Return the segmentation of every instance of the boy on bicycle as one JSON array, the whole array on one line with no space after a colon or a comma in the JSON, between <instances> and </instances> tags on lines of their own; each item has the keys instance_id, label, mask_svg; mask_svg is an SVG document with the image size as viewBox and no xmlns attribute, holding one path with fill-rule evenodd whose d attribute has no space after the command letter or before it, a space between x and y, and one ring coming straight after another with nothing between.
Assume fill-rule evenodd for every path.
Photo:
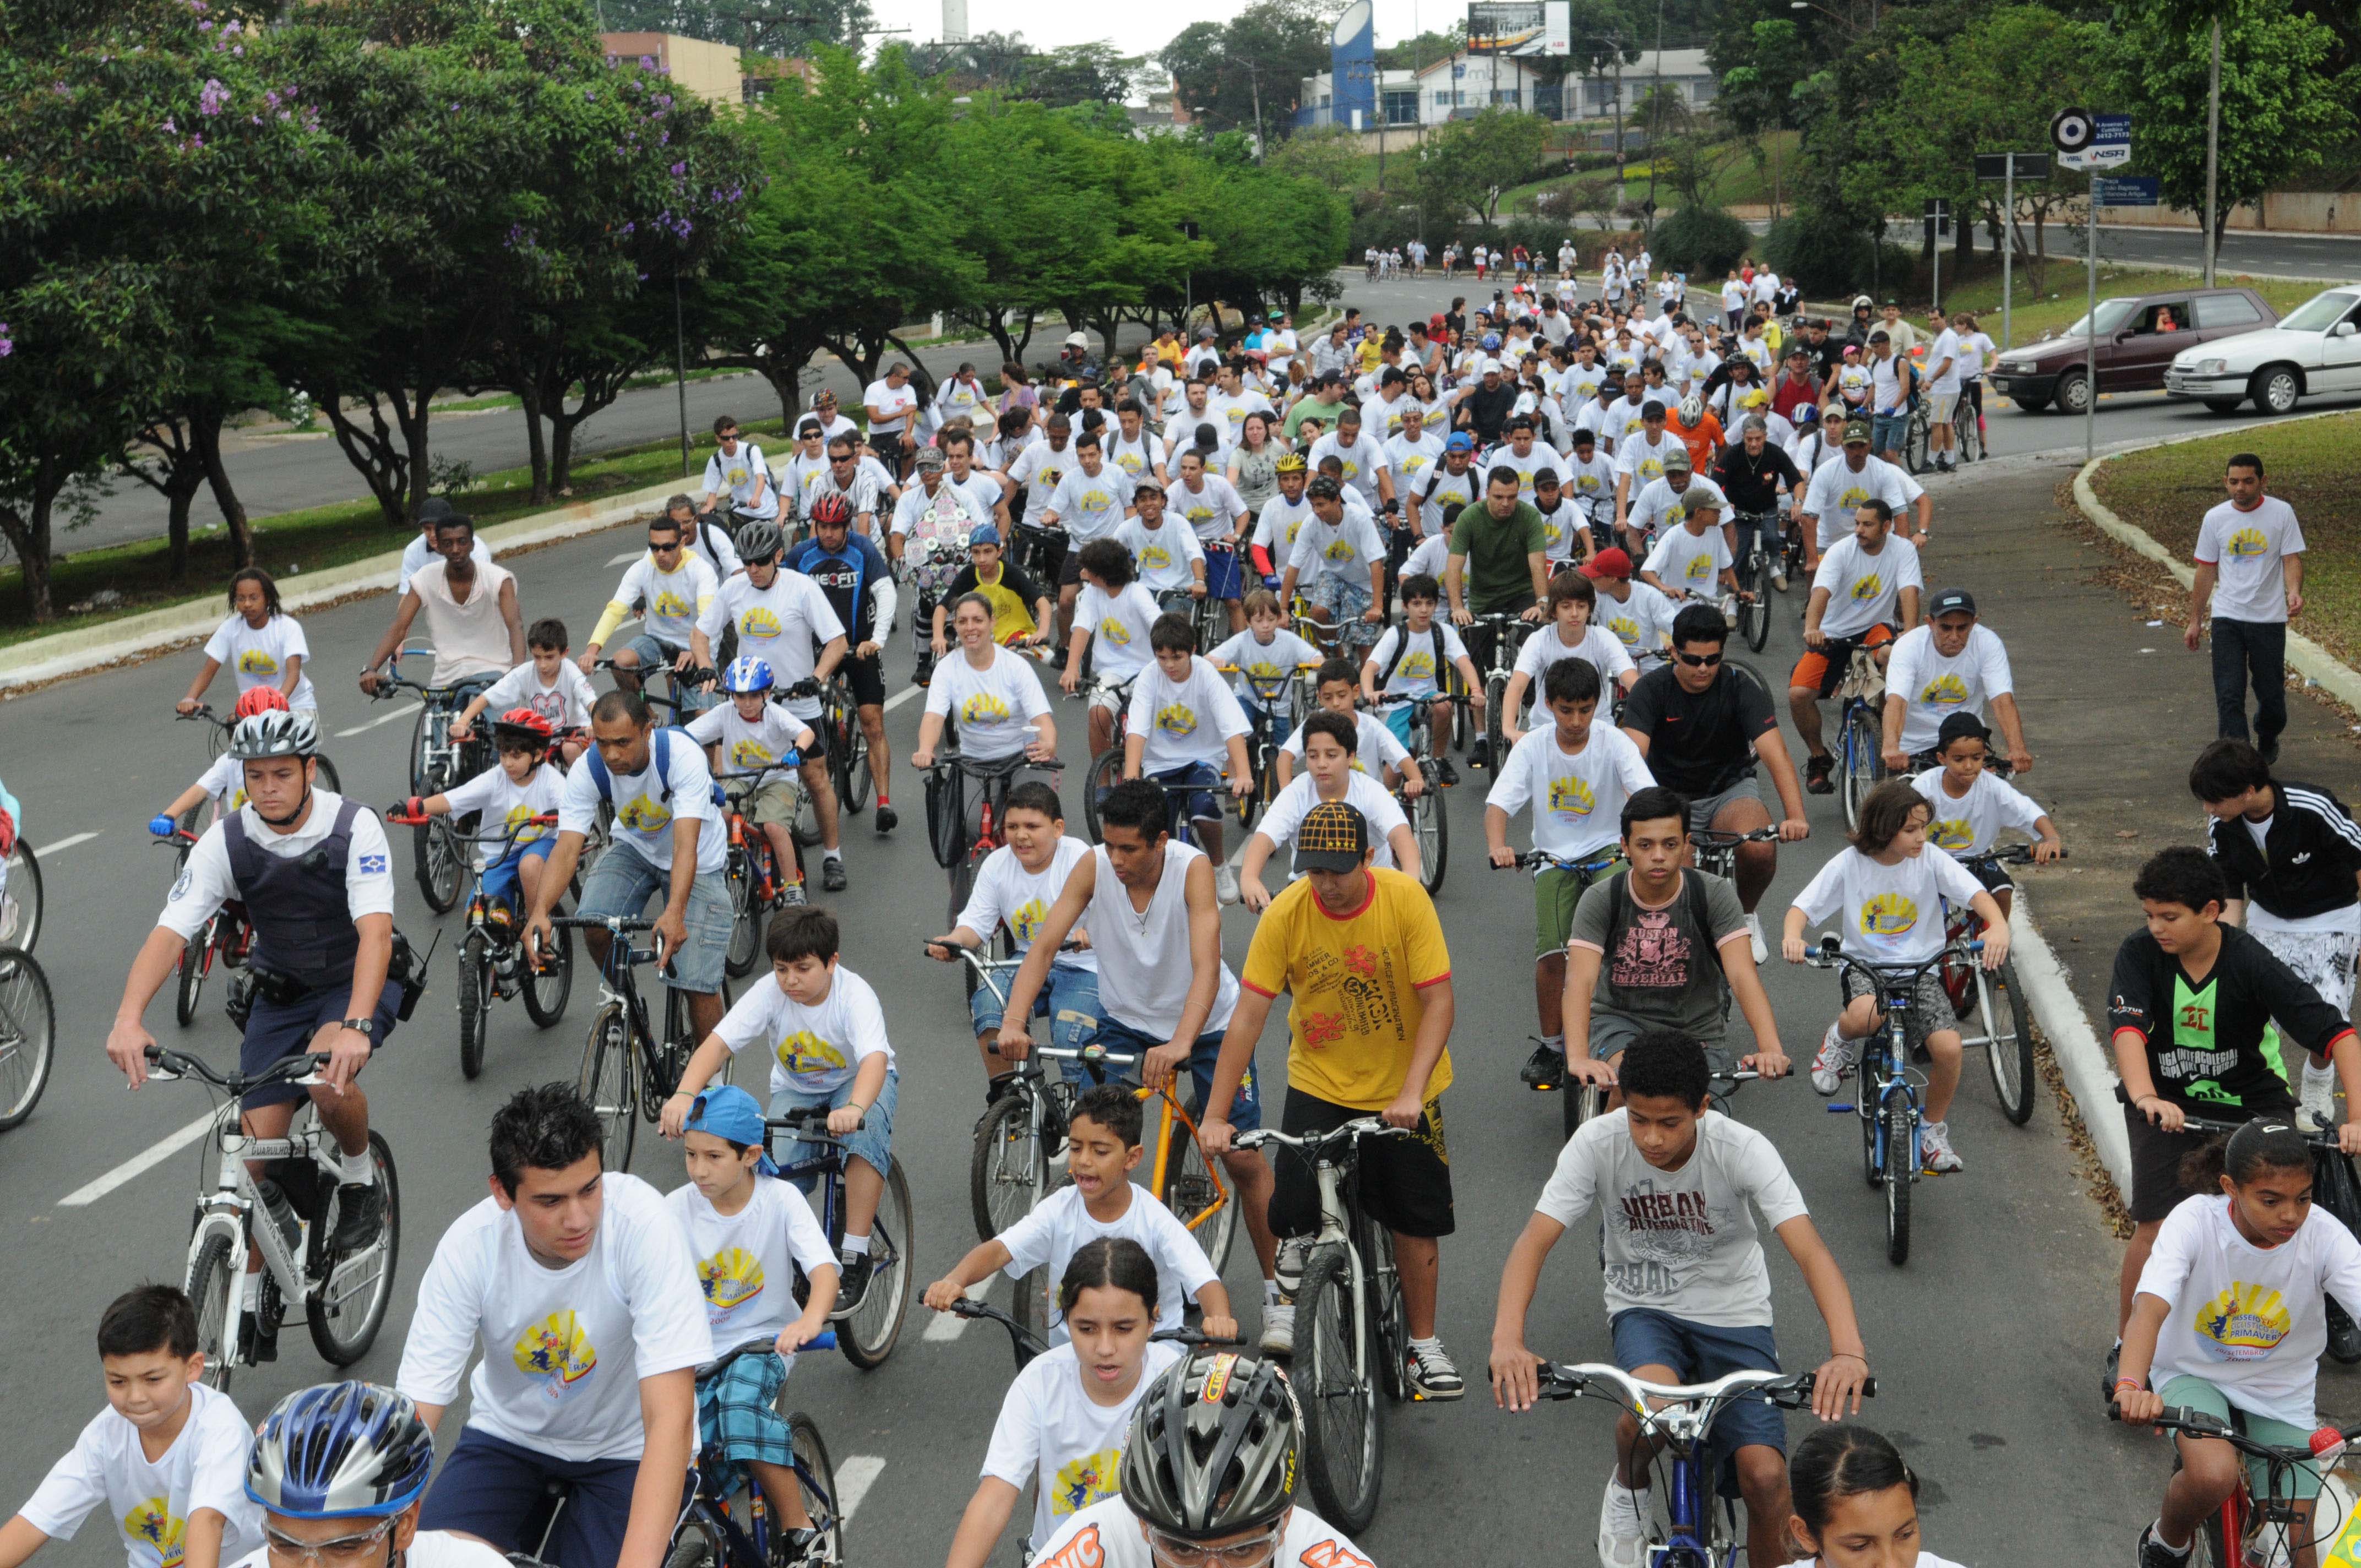
<instances>
[{"instance_id":1,"label":"boy on bicycle","mask_svg":"<svg viewBox=\"0 0 2361 1568\"><path fill-rule=\"evenodd\" d=\"M805 878L791 830L798 809L796 778L800 759L810 756L818 739L814 728L772 699L776 677L767 660L741 654L721 674L719 685L730 700L697 716L684 727L687 735L706 747L711 770L735 808L765 836L791 903L801 903ZM792 753L798 762L783 762Z\"/></svg>"},{"instance_id":2,"label":"boy on bicycle","mask_svg":"<svg viewBox=\"0 0 2361 1568\"><path fill-rule=\"evenodd\" d=\"M1216 862L1218 894L1224 903L1237 902L1236 873L1224 862L1220 810L1211 790L1221 783L1220 769L1226 762L1230 793L1243 798L1254 789L1253 771L1246 749L1248 725L1234 694L1210 663L1195 654L1195 632L1188 616L1167 612L1154 621L1149 640L1155 661L1133 686L1128 715L1123 773L1126 778L1149 777L1164 784L1205 786L1179 796L1173 803L1171 822L1191 821L1206 852Z\"/></svg>"},{"instance_id":3,"label":"boy on bicycle","mask_svg":"<svg viewBox=\"0 0 2361 1568\"><path fill-rule=\"evenodd\" d=\"M1347 658L1330 658L1315 673L1315 696L1319 710L1339 714L1353 722L1357 741L1352 767L1389 789L1399 781L1413 799L1427 787L1422 772L1387 721L1356 708L1360 688L1356 683L1356 669ZM1304 729L1300 723L1281 745L1275 767L1281 788L1290 784L1304 760Z\"/></svg>"},{"instance_id":4,"label":"boy on bicycle","mask_svg":"<svg viewBox=\"0 0 2361 1568\"><path fill-rule=\"evenodd\" d=\"M808 1202L766 1157L763 1108L746 1090L725 1084L697 1096L684 1121L683 1144L688 1183L670 1192L664 1201L690 1245L717 1358L744 1345L763 1343L774 1354L750 1353L697 1385L700 1445L746 1467L783 1529L777 1554L784 1562L799 1562L812 1525L795 1471L791 1427L778 1405L796 1353L827 1329L840 1277L838 1261ZM792 1289L798 1270L807 1283L807 1299L798 1313Z\"/></svg>"},{"instance_id":5,"label":"boy on bicycle","mask_svg":"<svg viewBox=\"0 0 2361 1568\"><path fill-rule=\"evenodd\" d=\"M535 710L522 707L505 711L491 727L498 763L449 791L428 797L410 796L401 814L409 817L477 815L485 839L475 846L475 864L488 920L503 928L514 926L516 911L532 909L556 835L552 828L533 824L531 818L556 814L565 775L544 761L553 737L549 721Z\"/></svg>"},{"instance_id":6,"label":"boy on bicycle","mask_svg":"<svg viewBox=\"0 0 2361 1568\"><path fill-rule=\"evenodd\" d=\"M1489 1371L1497 1405L1521 1413L1536 1399L1538 1358L1525 1346L1524 1325L1550 1249L1596 1208L1603 1212L1604 1290L1616 1365L1636 1378L1666 1386L1705 1382L1738 1370L1781 1370L1773 1327L1770 1277L1754 1215L1758 1211L1796 1264L1828 1332L1831 1354L1817 1369L1812 1409L1825 1421L1855 1412L1870 1371L1850 1291L1777 1150L1763 1134L1708 1107L1711 1070L1702 1044L1675 1031L1650 1031L1622 1053L1623 1107L1585 1123L1566 1143L1503 1269L1493 1332ZM1771 1564L1786 1560L1790 1509L1783 1416L1763 1402L1731 1401L1711 1431L1712 1449L1735 1473L1747 1508L1748 1562ZM1630 1413L1618 1420L1617 1464L1605 1487L1597 1544L1602 1568L1637 1568L1645 1559L1643 1498L1654 1453Z\"/></svg>"},{"instance_id":7,"label":"boy on bicycle","mask_svg":"<svg viewBox=\"0 0 2361 1568\"><path fill-rule=\"evenodd\" d=\"M695 1101L731 1056L760 1041L772 1057L770 1116L827 1106L826 1133L843 1146L845 1202L839 1319L859 1309L872 1273L871 1234L891 1163L891 1142L898 1090L898 1071L876 993L867 981L839 965L839 923L827 909L796 905L777 912L769 924L764 945L773 968L772 982L753 984L696 1049L683 1071L678 1091L664 1102L660 1122L665 1136L680 1137ZM800 1138L786 1147L785 1159L791 1166L822 1157L824 1146Z\"/></svg>"},{"instance_id":8,"label":"boy on bicycle","mask_svg":"<svg viewBox=\"0 0 2361 1568\"><path fill-rule=\"evenodd\" d=\"M1296 689L1293 678L1300 666L1322 663L1320 650L1285 627L1286 617L1279 598L1268 588L1255 588L1243 600L1248 629L1228 639L1206 655L1211 663L1238 670L1233 687L1251 724L1268 729L1295 719ZM1247 677L1266 683L1285 682L1273 689L1272 707L1266 712Z\"/></svg>"},{"instance_id":9,"label":"boy on bicycle","mask_svg":"<svg viewBox=\"0 0 2361 1568\"><path fill-rule=\"evenodd\" d=\"M595 693L586 674L570 658L569 636L563 620L544 617L532 624L525 634L529 657L488 688L471 698L449 728L452 740L468 740L478 716L486 712L503 713L517 707L529 707L548 720L554 731L582 731L565 741L561 755L569 767L586 744Z\"/></svg>"},{"instance_id":10,"label":"boy on bicycle","mask_svg":"<svg viewBox=\"0 0 2361 1568\"><path fill-rule=\"evenodd\" d=\"M2034 837L2033 858L2037 864L2053 862L2064 853L2063 844L2050 817L2034 801L1986 768L1992 736L1982 720L1971 711L1957 711L1941 721L1934 749L1938 764L1916 774L1912 783L1935 813L1928 831L1932 843L1959 860L1993 894L2005 921L2013 905L2013 883L2004 868L1992 861L1970 863L1970 858L1991 852L2003 830L2013 829Z\"/></svg>"},{"instance_id":11,"label":"boy on bicycle","mask_svg":"<svg viewBox=\"0 0 2361 1568\"><path fill-rule=\"evenodd\" d=\"M1480 719L1484 703L1483 682L1456 629L1436 616L1443 594L1439 579L1425 572L1409 572L1399 583L1406 618L1402 626L1388 628L1370 650L1359 671L1360 693L1367 707L1379 714L1397 742L1408 748L1414 724L1433 722L1428 703L1441 693L1445 668L1456 668L1469 697L1469 713ZM1442 746L1433 747L1438 783L1447 785L1457 781Z\"/></svg>"},{"instance_id":12,"label":"boy on bicycle","mask_svg":"<svg viewBox=\"0 0 2361 1568\"><path fill-rule=\"evenodd\" d=\"M1097 683L1089 700L1089 740L1093 757L1113 747L1119 696L1114 688L1135 678L1148 663L1149 630L1160 613L1154 597L1138 583L1132 555L1120 541L1101 537L1082 545L1074 557L1082 587L1075 601L1072 633L1059 684L1069 696L1080 690L1087 660Z\"/></svg>"}]
</instances>

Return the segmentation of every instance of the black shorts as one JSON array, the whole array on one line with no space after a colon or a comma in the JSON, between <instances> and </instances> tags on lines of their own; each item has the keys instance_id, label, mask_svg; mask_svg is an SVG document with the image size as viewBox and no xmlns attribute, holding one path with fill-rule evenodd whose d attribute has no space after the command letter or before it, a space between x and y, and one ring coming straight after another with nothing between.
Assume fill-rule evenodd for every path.
<instances>
[{"instance_id":1,"label":"black shorts","mask_svg":"<svg viewBox=\"0 0 2361 1568\"><path fill-rule=\"evenodd\" d=\"M2133 1173L2133 1188L2128 1203L2131 1217L2136 1223L2159 1223L2195 1190L2182 1185L2179 1169L2181 1160L2202 1146L2207 1135L2189 1132L2167 1133L2154 1126L2141 1111L2126 1104L2124 1108ZM2209 1111L2202 1113L2235 1121L2242 1112L2250 1116L2294 1116L2294 1100L2282 1093L2275 1099L2224 1112Z\"/></svg>"},{"instance_id":2,"label":"black shorts","mask_svg":"<svg viewBox=\"0 0 2361 1568\"><path fill-rule=\"evenodd\" d=\"M885 699L885 690L882 669L882 654L873 654L866 657L848 656L838 665L857 707L882 705Z\"/></svg>"},{"instance_id":3,"label":"black shorts","mask_svg":"<svg viewBox=\"0 0 2361 1568\"><path fill-rule=\"evenodd\" d=\"M2013 880L2007 870L2001 862L1987 859L1969 859L1960 862L1988 892L1995 894L2013 888Z\"/></svg>"},{"instance_id":4,"label":"black shorts","mask_svg":"<svg viewBox=\"0 0 2361 1568\"><path fill-rule=\"evenodd\" d=\"M824 761L828 753L828 730L823 715L807 720L789 715L792 721L809 729L813 737L812 744L800 752L800 762L806 763Z\"/></svg>"},{"instance_id":5,"label":"black shorts","mask_svg":"<svg viewBox=\"0 0 2361 1568\"><path fill-rule=\"evenodd\" d=\"M890 469L895 469L906 449L906 443L901 433L884 433L871 432L866 436L866 443L880 461Z\"/></svg>"},{"instance_id":6,"label":"black shorts","mask_svg":"<svg viewBox=\"0 0 2361 1568\"><path fill-rule=\"evenodd\" d=\"M1370 1218L1400 1234L1431 1238L1452 1234L1455 1227L1452 1187L1439 1098L1428 1101L1422 1122L1410 1137L1363 1138L1358 1148L1360 1199ZM1320 1224L1318 1185L1310 1161L1293 1150L1274 1145L1275 1185L1268 1209L1272 1231L1280 1237L1311 1236ZM1295 1136L1324 1132L1373 1113L1328 1102L1290 1085L1282 1110L1280 1130Z\"/></svg>"},{"instance_id":7,"label":"black shorts","mask_svg":"<svg viewBox=\"0 0 2361 1568\"><path fill-rule=\"evenodd\" d=\"M1060 587L1080 584L1080 557L1081 552L1079 548L1069 548L1063 551L1058 572L1058 583Z\"/></svg>"}]
</instances>

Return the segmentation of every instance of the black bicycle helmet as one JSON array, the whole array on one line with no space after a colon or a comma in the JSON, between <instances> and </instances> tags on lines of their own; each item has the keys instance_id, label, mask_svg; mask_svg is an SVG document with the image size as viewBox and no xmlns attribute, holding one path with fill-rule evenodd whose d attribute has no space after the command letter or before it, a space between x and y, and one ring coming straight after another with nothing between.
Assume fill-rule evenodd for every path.
<instances>
[{"instance_id":1,"label":"black bicycle helmet","mask_svg":"<svg viewBox=\"0 0 2361 1568\"><path fill-rule=\"evenodd\" d=\"M784 535L776 523L766 519L746 522L740 530L735 540L736 549L741 560L751 563L765 563L784 550Z\"/></svg>"},{"instance_id":2,"label":"black bicycle helmet","mask_svg":"<svg viewBox=\"0 0 2361 1568\"><path fill-rule=\"evenodd\" d=\"M1199 1351L1169 1367L1151 1382L1134 1412L1120 1475L1120 1494L1133 1514L1154 1530L1190 1541L1213 1539L1274 1524L1292 1504L1299 1464L1298 1411L1287 1381L1272 1364L1235 1354Z\"/></svg>"}]
</instances>

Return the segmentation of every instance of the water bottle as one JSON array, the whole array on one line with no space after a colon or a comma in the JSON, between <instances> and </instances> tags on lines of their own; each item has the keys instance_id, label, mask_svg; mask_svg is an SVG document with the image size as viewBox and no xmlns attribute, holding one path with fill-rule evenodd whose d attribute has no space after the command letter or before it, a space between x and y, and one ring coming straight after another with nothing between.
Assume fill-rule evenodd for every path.
<instances>
[{"instance_id":1,"label":"water bottle","mask_svg":"<svg viewBox=\"0 0 2361 1568\"><path fill-rule=\"evenodd\" d=\"M299 1253L302 1235L302 1223L286 1194L275 1180L266 1179L258 1184L258 1194L269 1220L278 1229L291 1255Z\"/></svg>"}]
</instances>

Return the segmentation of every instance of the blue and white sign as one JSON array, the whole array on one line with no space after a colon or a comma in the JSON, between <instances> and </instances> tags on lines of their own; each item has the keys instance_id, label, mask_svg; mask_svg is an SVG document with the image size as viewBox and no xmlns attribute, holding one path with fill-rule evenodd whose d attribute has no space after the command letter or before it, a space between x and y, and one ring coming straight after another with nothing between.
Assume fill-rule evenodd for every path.
<instances>
[{"instance_id":1,"label":"blue and white sign","mask_svg":"<svg viewBox=\"0 0 2361 1568\"><path fill-rule=\"evenodd\" d=\"M2097 177L2092 181L2092 194L2097 205L2134 207L2158 205L2160 202L2160 180L2157 176L2140 177Z\"/></svg>"},{"instance_id":2,"label":"blue and white sign","mask_svg":"<svg viewBox=\"0 0 2361 1568\"><path fill-rule=\"evenodd\" d=\"M2087 141L2079 148L2061 146L2058 162L2063 169L2086 170L2125 166L2130 159L2131 115L2101 114L2089 116L2090 133Z\"/></svg>"}]
</instances>

